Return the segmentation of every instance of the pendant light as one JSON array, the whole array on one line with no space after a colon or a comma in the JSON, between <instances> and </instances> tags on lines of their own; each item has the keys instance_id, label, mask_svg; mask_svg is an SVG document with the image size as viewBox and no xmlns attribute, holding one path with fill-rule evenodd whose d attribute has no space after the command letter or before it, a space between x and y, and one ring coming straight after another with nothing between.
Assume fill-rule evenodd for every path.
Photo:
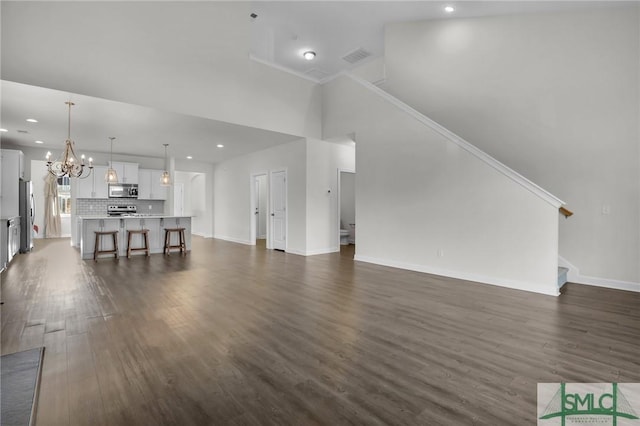
<instances>
[{"instance_id":1,"label":"pendant light","mask_svg":"<svg viewBox=\"0 0 640 426\"><path fill-rule=\"evenodd\" d=\"M118 178L116 170L113 167L113 141L116 137L109 137L111 145L110 158L109 168L105 174L105 182L108 183L118 183Z\"/></svg>"},{"instance_id":2,"label":"pendant light","mask_svg":"<svg viewBox=\"0 0 640 426\"><path fill-rule=\"evenodd\" d=\"M89 169L88 173L84 173L85 169L85 156L82 155L79 162L74 151L74 143L71 139L70 135L71 123L71 107L75 104L72 102L65 102L69 109L68 116L68 136L65 143L65 149L60 157L54 161L51 160L52 152L47 152L46 157L47 163L47 168L50 173L58 178L67 176L74 178L79 178L83 179L88 177L91 173L93 168L93 162L92 158L89 158Z\"/></svg>"},{"instance_id":3,"label":"pendant light","mask_svg":"<svg viewBox=\"0 0 640 426\"><path fill-rule=\"evenodd\" d=\"M161 185L164 186L170 186L171 182L170 175L168 171L167 160L167 148L169 144L163 144L163 145L165 149L165 167L161 177Z\"/></svg>"}]
</instances>

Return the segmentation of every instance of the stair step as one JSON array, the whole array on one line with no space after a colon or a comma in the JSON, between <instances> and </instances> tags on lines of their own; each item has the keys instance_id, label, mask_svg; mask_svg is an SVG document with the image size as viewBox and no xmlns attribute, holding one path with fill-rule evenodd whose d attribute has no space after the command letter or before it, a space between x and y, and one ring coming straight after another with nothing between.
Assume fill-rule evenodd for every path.
<instances>
[{"instance_id":1,"label":"stair step","mask_svg":"<svg viewBox=\"0 0 640 426\"><path fill-rule=\"evenodd\" d=\"M569 269L565 267L558 267L558 288L562 287L567 281L567 276Z\"/></svg>"}]
</instances>

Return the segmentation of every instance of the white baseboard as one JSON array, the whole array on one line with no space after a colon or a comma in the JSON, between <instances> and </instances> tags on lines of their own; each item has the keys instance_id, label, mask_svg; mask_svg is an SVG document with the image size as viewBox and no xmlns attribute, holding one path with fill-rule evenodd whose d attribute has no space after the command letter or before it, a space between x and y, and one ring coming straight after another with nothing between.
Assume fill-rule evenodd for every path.
<instances>
[{"instance_id":1,"label":"white baseboard","mask_svg":"<svg viewBox=\"0 0 640 426\"><path fill-rule=\"evenodd\" d=\"M559 255L559 265L569 269L567 276L568 282L573 283L607 288L637 292L640 292L640 283L606 278L588 276L580 274L579 268L574 265Z\"/></svg>"},{"instance_id":2,"label":"white baseboard","mask_svg":"<svg viewBox=\"0 0 640 426\"><path fill-rule=\"evenodd\" d=\"M249 240L244 240L232 237L225 236L219 235L214 235L213 238L231 242L243 244L248 245L255 245L255 241L253 242Z\"/></svg>"},{"instance_id":3,"label":"white baseboard","mask_svg":"<svg viewBox=\"0 0 640 426\"><path fill-rule=\"evenodd\" d=\"M332 248L327 248L311 250L306 251L294 249L287 249L286 252L289 253L304 256L308 256L324 254L332 253L340 251L339 247L330 247Z\"/></svg>"},{"instance_id":4,"label":"white baseboard","mask_svg":"<svg viewBox=\"0 0 640 426\"><path fill-rule=\"evenodd\" d=\"M307 256L325 254L338 252L340 251L340 247L331 247L327 248L311 250L307 251L306 254Z\"/></svg>"},{"instance_id":5,"label":"white baseboard","mask_svg":"<svg viewBox=\"0 0 640 426\"><path fill-rule=\"evenodd\" d=\"M355 254L354 260L402 269L426 273L463 280L476 282L525 291L552 296L559 296L559 290L556 282L551 283L550 285L498 278L466 273L457 271L453 271L421 265L376 258Z\"/></svg>"},{"instance_id":6,"label":"white baseboard","mask_svg":"<svg viewBox=\"0 0 640 426\"><path fill-rule=\"evenodd\" d=\"M192 232L192 235L196 235L205 238L213 238L215 237L211 234L208 234L196 232Z\"/></svg>"}]
</instances>

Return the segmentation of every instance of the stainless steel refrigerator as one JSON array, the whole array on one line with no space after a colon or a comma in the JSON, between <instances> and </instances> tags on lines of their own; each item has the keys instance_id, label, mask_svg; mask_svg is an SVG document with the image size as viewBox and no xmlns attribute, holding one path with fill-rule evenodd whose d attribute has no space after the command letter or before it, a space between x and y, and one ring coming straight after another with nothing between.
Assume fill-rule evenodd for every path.
<instances>
[{"instance_id":1,"label":"stainless steel refrigerator","mask_svg":"<svg viewBox=\"0 0 640 426\"><path fill-rule=\"evenodd\" d=\"M20 252L25 253L31 251L33 247L33 230L35 214L35 202L33 194L33 187L31 181L21 181L19 183L19 204L20 226Z\"/></svg>"}]
</instances>

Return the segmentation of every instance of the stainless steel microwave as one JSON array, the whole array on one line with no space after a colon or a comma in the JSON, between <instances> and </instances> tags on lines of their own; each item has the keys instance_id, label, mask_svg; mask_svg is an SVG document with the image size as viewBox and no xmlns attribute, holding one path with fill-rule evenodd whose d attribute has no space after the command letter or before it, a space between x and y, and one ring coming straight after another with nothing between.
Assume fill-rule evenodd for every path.
<instances>
[{"instance_id":1,"label":"stainless steel microwave","mask_svg":"<svg viewBox=\"0 0 640 426\"><path fill-rule=\"evenodd\" d=\"M117 184L109 184L109 198L138 198L138 184L129 184L119 183Z\"/></svg>"}]
</instances>

